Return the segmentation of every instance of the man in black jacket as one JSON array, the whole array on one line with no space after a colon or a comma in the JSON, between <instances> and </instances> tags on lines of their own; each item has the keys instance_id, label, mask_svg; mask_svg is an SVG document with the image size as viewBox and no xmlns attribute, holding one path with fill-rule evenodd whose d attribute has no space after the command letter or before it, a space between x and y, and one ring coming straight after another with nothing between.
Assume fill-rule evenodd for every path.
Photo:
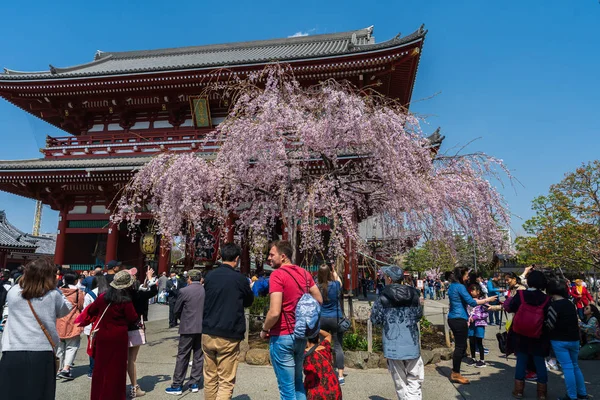
<instances>
[{"instance_id":1,"label":"man in black jacket","mask_svg":"<svg viewBox=\"0 0 600 400\"><path fill-rule=\"evenodd\" d=\"M202 346L204 354L204 399L211 400L231 398L234 387L241 341L245 336L246 327L244 308L252 305L254 296L247 279L234 269L239 261L241 250L239 246L231 242L222 246L220 251L223 263L206 275L204 286L206 294L204 306L204 316L202 332Z\"/></svg>"},{"instance_id":2,"label":"man in black jacket","mask_svg":"<svg viewBox=\"0 0 600 400\"><path fill-rule=\"evenodd\" d=\"M186 286L185 282L178 278L176 271L172 270L170 276L170 278L167 282L166 288L167 294L167 299L169 306L169 328L172 328L178 325L178 320L176 316L174 311L175 307L179 294L179 290Z\"/></svg>"}]
</instances>

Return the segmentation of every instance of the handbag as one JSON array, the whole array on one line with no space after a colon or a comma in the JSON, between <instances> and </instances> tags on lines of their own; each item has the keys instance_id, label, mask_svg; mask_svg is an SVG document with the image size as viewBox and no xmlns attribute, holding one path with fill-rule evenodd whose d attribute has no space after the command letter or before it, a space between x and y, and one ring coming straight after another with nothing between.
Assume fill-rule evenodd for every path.
<instances>
[{"instance_id":1,"label":"handbag","mask_svg":"<svg viewBox=\"0 0 600 400\"><path fill-rule=\"evenodd\" d=\"M505 355L508 356L507 351L507 337L508 335L506 331L502 331L502 319L505 313L504 311L501 311L500 316L500 322L499 331L496 335L500 352Z\"/></svg>"},{"instance_id":2,"label":"handbag","mask_svg":"<svg viewBox=\"0 0 600 400\"><path fill-rule=\"evenodd\" d=\"M133 347L140 346L146 344L145 325L144 327L143 318L142 316L137 324L137 329L128 331L128 335L129 347Z\"/></svg>"},{"instance_id":3,"label":"handbag","mask_svg":"<svg viewBox=\"0 0 600 400\"><path fill-rule=\"evenodd\" d=\"M59 372L58 371L60 367L60 360L56 355L56 347L52 339L50 334L39 318L34 309L32 305L30 300L27 300L29 306L35 318L47 339L51 346L54 357L55 370L55 374Z\"/></svg>"}]
</instances>

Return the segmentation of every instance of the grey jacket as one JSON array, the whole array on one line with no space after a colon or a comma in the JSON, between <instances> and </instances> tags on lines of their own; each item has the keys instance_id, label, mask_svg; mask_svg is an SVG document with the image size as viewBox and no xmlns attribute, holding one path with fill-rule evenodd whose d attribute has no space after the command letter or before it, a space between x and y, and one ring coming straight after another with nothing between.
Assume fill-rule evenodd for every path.
<instances>
[{"instance_id":1,"label":"grey jacket","mask_svg":"<svg viewBox=\"0 0 600 400\"><path fill-rule=\"evenodd\" d=\"M179 334L201 334L202 330L205 295L205 291L203 285L199 282L193 282L190 284L180 289L175 306L174 311L175 315L180 319Z\"/></svg>"},{"instance_id":2,"label":"grey jacket","mask_svg":"<svg viewBox=\"0 0 600 400\"><path fill-rule=\"evenodd\" d=\"M410 360L420 357L420 348L418 324L423 314L423 309L420 303L420 293L415 287L397 284L392 284L385 287L373 306L371 320L374 325L383 325L383 341L384 355L387 359L398 360Z\"/></svg>"},{"instance_id":3,"label":"grey jacket","mask_svg":"<svg viewBox=\"0 0 600 400\"><path fill-rule=\"evenodd\" d=\"M53 351L52 347L34 316L27 302L21 295L22 289L16 284L9 292L7 296L7 302L10 311L2 338L2 351ZM36 313L51 336L55 346L60 342L56 327L56 320L67 315L72 308L72 304L68 301L59 289L48 291L43 297L30 300Z\"/></svg>"}]
</instances>

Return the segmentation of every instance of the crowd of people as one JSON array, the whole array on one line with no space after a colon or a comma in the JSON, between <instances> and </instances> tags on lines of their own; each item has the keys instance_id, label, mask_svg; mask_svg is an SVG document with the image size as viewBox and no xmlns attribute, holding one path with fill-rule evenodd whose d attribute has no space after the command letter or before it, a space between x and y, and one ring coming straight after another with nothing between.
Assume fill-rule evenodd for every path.
<instances>
[{"instance_id":1,"label":"crowd of people","mask_svg":"<svg viewBox=\"0 0 600 400\"><path fill-rule=\"evenodd\" d=\"M146 393L140 385L136 363L140 350L147 342L145 329L149 300L164 294L164 302L169 303L169 328L178 327L179 341L173 379L165 393L179 396L186 390L197 392L203 387L205 399L231 399L234 389L241 343L246 332L245 309L253 304L254 298L267 295L271 298L259 337L269 341L269 352L281 399L288 400L342 399L341 386L345 384L343 337L350 324L344 313L341 279L330 265L320 266L315 279L309 272L292 263L292 248L288 241L277 241L270 248L268 260L274 271L268 276L262 273L250 278L237 271L241 250L236 244L224 244L221 249L221 263L205 275L196 269L180 275L175 271L157 277L148 266L143 281L138 281L138 271L115 261L80 275L72 271L57 271L51 263L42 259L31 262L0 281L0 309L3 315L2 357L0 361L0 386L8 399L55 399L56 382L75 379L71 371L83 334L87 336L88 376L92 381L90 399L119 399L143 397ZM507 312L515 315L508 323L506 354L516 354L515 380L512 397L523 398L526 379L537 381L537 399L547 399L548 367L560 366L564 375L567 400L589 398L577 360L596 358L600 353L600 314L583 280L571 282L555 277L549 277L529 266L521 276L514 273L503 276L507 288L500 286L500 275L496 274L487 281L465 268L457 268L444 277L426 279L422 292L398 266L380 268L381 287L370 316L373 325L382 327L383 352L399 399L420 399L424 376L419 337L419 327L425 299L449 297L448 323L455 341L450 380L461 385L470 383L461 373L462 363L481 368L486 366L483 341L487 325L501 325L501 314Z\"/></svg>"},{"instance_id":2,"label":"crowd of people","mask_svg":"<svg viewBox=\"0 0 600 400\"><path fill-rule=\"evenodd\" d=\"M516 357L515 379L512 397L519 399L524 397L525 380L537 381L537 399L547 399L548 369L562 369L566 387L564 400L587 399L588 395L578 360L597 358L600 353L600 314L582 280L576 280L573 285L563 277L549 276L531 266L521 275L511 273L504 276L507 287L505 299L500 303L499 294L503 292L498 283L500 276L496 275L485 285L481 276L471 273L465 268L458 268L446 276L451 282L448 292L450 307L448 323L453 333L455 341L451 379L454 383L469 384L468 380L460 374L461 364L466 355L467 339L471 352L471 358L466 362L477 367L485 367L485 355L482 339L485 335L485 326L494 322L499 325L501 320L496 313L506 312L513 314L513 319L507 322L506 355L514 353ZM480 355L479 360L474 361L477 349Z\"/></svg>"}]
</instances>

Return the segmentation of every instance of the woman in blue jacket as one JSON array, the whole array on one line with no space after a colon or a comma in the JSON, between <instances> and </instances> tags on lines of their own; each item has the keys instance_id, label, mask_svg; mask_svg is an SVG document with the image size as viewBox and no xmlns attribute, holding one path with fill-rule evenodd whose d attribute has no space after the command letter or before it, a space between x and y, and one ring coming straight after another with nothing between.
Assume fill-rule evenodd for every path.
<instances>
[{"instance_id":1,"label":"woman in blue jacket","mask_svg":"<svg viewBox=\"0 0 600 400\"><path fill-rule=\"evenodd\" d=\"M468 292L464 284L468 277L469 269L462 267L457 267L445 277L451 282L448 291L449 305L448 324L453 333L455 342L455 348L453 356L453 366L450 380L455 383L466 384L470 384L469 380L463 377L460 373L460 368L462 359L466 351L468 332L468 320L467 305L473 307L497 300L497 296L488 297L481 299L474 299Z\"/></svg>"}]
</instances>

